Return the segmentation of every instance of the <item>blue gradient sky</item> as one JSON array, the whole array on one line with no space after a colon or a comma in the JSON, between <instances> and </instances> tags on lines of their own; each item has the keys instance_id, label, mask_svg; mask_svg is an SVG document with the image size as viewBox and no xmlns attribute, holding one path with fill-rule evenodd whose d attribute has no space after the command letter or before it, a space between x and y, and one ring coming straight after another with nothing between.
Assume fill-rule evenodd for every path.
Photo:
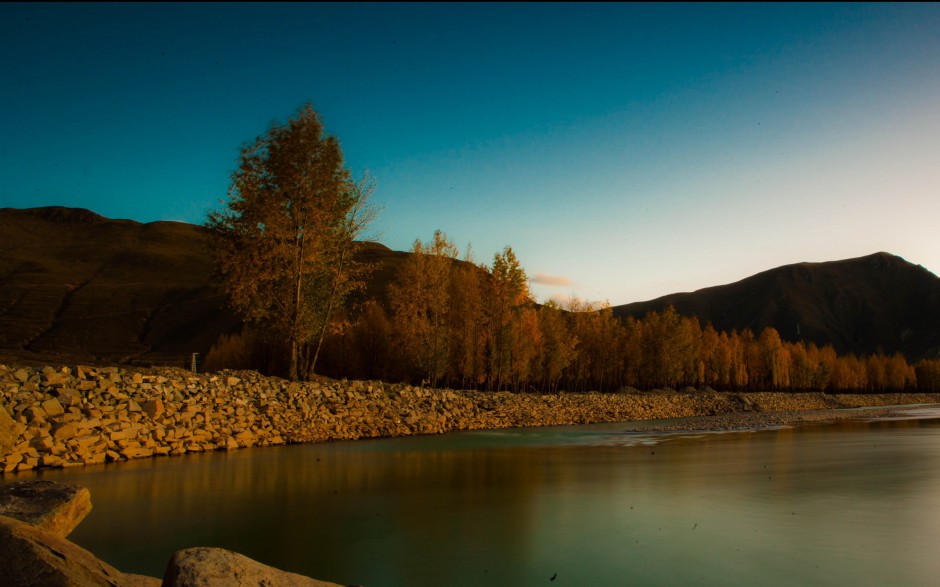
<instances>
[{"instance_id":1,"label":"blue gradient sky","mask_svg":"<svg viewBox=\"0 0 940 587\"><path fill-rule=\"evenodd\" d=\"M924 5L302 5L110 5L1 4L0 9L0 206L66 205L88 208L108 217L200 223L224 195L241 146L310 101L339 141L356 176L368 169L378 178L377 202L385 208L375 229L382 243L401 251L440 228L483 262L510 243L525 266L538 299L569 294L619 304L735 281L767 268L800 261L828 261L888 250L939 273L940 258L940 4Z\"/></svg>"}]
</instances>

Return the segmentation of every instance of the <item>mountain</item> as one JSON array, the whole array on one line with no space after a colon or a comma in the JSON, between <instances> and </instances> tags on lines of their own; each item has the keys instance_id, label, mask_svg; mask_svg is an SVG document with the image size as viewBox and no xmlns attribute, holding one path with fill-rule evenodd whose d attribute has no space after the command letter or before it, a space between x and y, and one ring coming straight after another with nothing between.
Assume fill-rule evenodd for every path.
<instances>
[{"instance_id":1,"label":"mountain","mask_svg":"<svg viewBox=\"0 0 940 587\"><path fill-rule=\"evenodd\" d=\"M175 222L140 223L128 220L110 220L84 209L47 207L30 209L0 208L0 360L187 365L193 351L204 355L221 334L240 328L240 321L227 307L214 279L207 230L199 226ZM378 262L367 295L384 296L384 284L391 280L397 266L407 255L374 243L367 243L359 258Z\"/></svg>"},{"instance_id":2,"label":"mountain","mask_svg":"<svg viewBox=\"0 0 940 587\"><path fill-rule=\"evenodd\" d=\"M690 293L671 294L654 300L613 307L614 315L641 317L651 310L661 311L671 304L681 315L696 315L703 325L709 321L717 330L750 329L756 333L768 326L775 328L785 340L813 342L819 345L830 343L839 353L852 352L859 354L902 352L910 360L925 358L940 358L940 278L923 268L891 254L882 252L863 257L825 263L799 263L765 271L732 284L706 288Z\"/></svg>"},{"instance_id":3,"label":"mountain","mask_svg":"<svg viewBox=\"0 0 940 587\"><path fill-rule=\"evenodd\" d=\"M177 363L193 352L205 352L220 332L237 326L237 320L223 308L223 298L211 282L212 270L204 228L176 222L139 223L126 220L109 220L87 210L54 207L21 210L0 208L0 349L24 359L66 358L81 362L157 362L171 360Z\"/></svg>"}]
</instances>

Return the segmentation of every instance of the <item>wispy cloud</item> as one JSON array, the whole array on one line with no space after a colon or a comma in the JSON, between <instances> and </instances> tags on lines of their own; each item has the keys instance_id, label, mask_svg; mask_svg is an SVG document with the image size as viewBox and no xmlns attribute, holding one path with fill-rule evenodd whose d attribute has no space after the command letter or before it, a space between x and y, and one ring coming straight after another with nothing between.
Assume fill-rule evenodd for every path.
<instances>
[{"instance_id":1,"label":"wispy cloud","mask_svg":"<svg viewBox=\"0 0 940 587\"><path fill-rule=\"evenodd\" d=\"M538 284L547 286L558 287L565 287L572 286L573 282L569 277L565 276L544 274L542 273L536 273L534 277L530 278L530 283Z\"/></svg>"}]
</instances>

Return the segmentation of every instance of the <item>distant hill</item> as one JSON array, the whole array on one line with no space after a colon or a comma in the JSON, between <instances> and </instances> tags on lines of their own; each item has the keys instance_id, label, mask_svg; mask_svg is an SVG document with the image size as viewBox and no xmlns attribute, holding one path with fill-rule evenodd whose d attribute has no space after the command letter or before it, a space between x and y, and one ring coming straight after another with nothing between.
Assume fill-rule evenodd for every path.
<instances>
[{"instance_id":1,"label":"distant hill","mask_svg":"<svg viewBox=\"0 0 940 587\"><path fill-rule=\"evenodd\" d=\"M750 329L756 333L769 325L778 330L782 338L792 341L802 340L820 345L830 343L840 353L868 354L880 351L890 354L900 351L911 360L923 358L940 358L940 278L920 266L893 255L883 252L859 258L821 263L800 263L772 269L731 284L702 289L695 292L671 294L654 300L613 307L615 315L641 317L651 310L661 311L671 304L681 315L697 315L703 325L710 321L717 330Z\"/></svg>"},{"instance_id":2,"label":"distant hill","mask_svg":"<svg viewBox=\"0 0 940 587\"><path fill-rule=\"evenodd\" d=\"M214 282L206 228L178 222L139 223L127 220L110 220L84 209L49 207L30 209L0 209L0 360L186 365L193 351L204 355L221 334L240 328L240 320L226 307L225 298ZM378 262L368 294L384 296L384 285L394 276L395 268L407 255L369 242L361 258Z\"/></svg>"},{"instance_id":3,"label":"distant hill","mask_svg":"<svg viewBox=\"0 0 940 587\"><path fill-rule=\"evenodd\" d=\"M223 308L223 298L211 283L211 268L205 231L197 226L172 222L141 223L125 220L109 220L87 210L54 207L23 210L0 209L0 346L6 353L25 358L63 357L76 361L117 363L179 361L193 352L205 352L220 332L238 326L235 317Z\"/></svg>"}]
</instances>

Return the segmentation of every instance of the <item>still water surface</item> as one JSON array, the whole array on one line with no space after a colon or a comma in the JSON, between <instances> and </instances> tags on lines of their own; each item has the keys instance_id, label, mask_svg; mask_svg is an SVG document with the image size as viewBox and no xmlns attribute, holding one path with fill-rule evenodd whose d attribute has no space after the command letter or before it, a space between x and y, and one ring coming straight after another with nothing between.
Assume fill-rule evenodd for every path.
<instances>
[{"instance_id":1,"label":"still water surface","mask_svg":"<svg viewBox=\"0 0 940 587\"><path fill-rule=\"evenodd\" d=\"M173 551L192 546L216 546L234 550L273 566L330 581L369 586L516 585L720 585L724 586L859 585L936 585L940 574L940 407L913 409L900 419L729 433L654 433L643 423L477 432L435 436L244 450L3 477L2 483L38 477L88 486L95 508L70 538L123 571L160 576Z\"/></svg>"}]
</instances>

